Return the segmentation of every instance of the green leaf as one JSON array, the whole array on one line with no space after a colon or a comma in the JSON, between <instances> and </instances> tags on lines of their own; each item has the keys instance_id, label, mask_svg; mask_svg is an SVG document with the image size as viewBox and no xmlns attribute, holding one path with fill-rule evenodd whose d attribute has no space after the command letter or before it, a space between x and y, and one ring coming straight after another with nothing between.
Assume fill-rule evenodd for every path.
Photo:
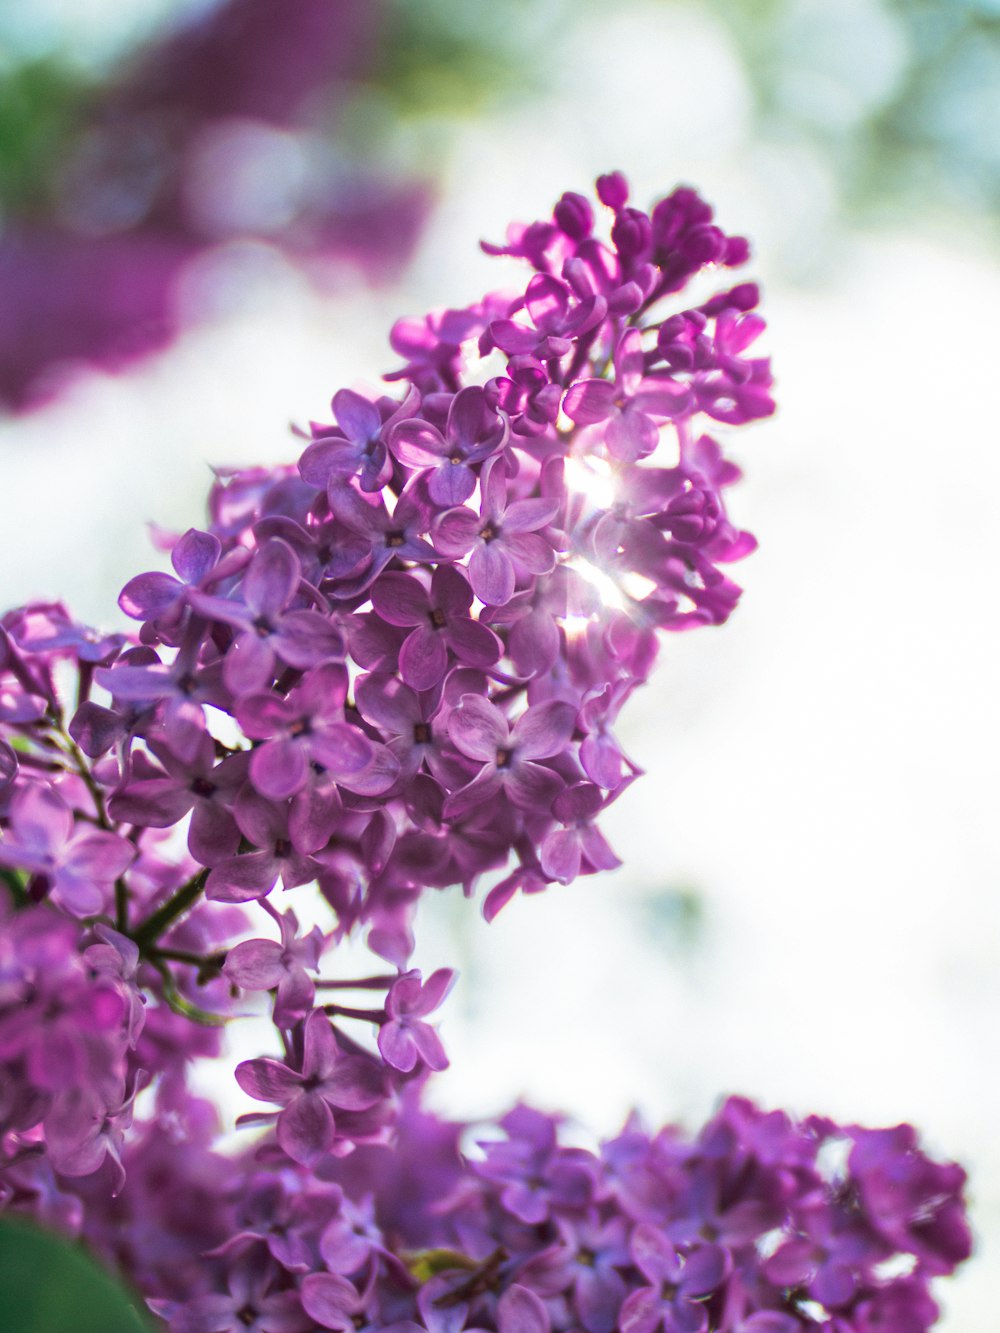
<instances>
[{"instance_id":1,"label":"green leaf","mask_svg":"<svg viewBox=\"0 0 1000 1333\"><path fill-rule=\"evenodd\" d=\"M29 1224L0 1219L0 1325L14 1333L105 1333L152 1333L153 1325L141 1311L140 1299L102 1269L80 1246Z\"/></svg>"}]
</instances>

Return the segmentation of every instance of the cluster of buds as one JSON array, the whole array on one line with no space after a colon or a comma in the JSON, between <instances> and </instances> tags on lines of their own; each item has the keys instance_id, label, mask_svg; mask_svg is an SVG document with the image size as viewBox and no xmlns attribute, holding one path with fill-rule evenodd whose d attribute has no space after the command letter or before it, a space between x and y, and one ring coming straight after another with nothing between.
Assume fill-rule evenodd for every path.
<instances>
[{"instance_id":1,"label":"cluster of buds","mask_svg":"<svg viewBox=\"0 0 1000 1333\"><path fill-rule=\"evenodd\" d=\"M904 1129L873 1136L812 1120L800 1128L732 1101L694 1144L633 1128L599 1155L559 1147L553 1120L520 1107L502 1122L510 1137L467 1164L456 1151L457 1131L416 1110L418 1085L448 1062L430 1018L451 988L453 972L411 970L413 912L424 889L488 885L483 910L491 918L511 897L618 865L595 820L639 774L612 734L619 711L656 661L659 632L724 622L740 593L721 568L754 548L726 515L723 490L740 475L714 436L772 411L768 362L745 354L763 327L747 282L694 303L682 293L704 271L742 264L747 244L722 232L695 193L680 188L646 214L631 206L622 176L597 181L609 226L602 240L589 201L564 194L549 221L513 228L502 248L534 270L523 291L396 325L391 344L407 363L385 378L402 389L378 398L341 389L294 467L221 473L210 493L208 523L169 542L173 573L140 573L119 597L137 632L103 636L77 624L60 604L31 604L0 620L0 874L10 905L0 923L0 1065L10 1092L0 1099L0 1199L76 1228L130 1275L175 1333L295 1333L301 1329L613 1333L793 1333L817 1324L833 1333L870 1333L887 1322L920 1333L935 1317L925 1283L967 1252L958 1168L928 1164ZM218 1050L217 1028L251 992L268 992L279 1051L238 1066L239 1087L269 1108L243 1118L267 1129L250 1157L221 1159L210 1147L210 1118L184 1085L187 1062ZM322 969L331 945L360 930L380 964L370 977L329 977ZM303 931L285 895L315 884L329 924ZM197 1171L213 1190L196 1219L172 1187ZM820 1172L816 1153L831 1139L852 1143L846 1176ZM151 1115L132 1126L134 1097L149 1086ZM341 1003L349 990L376 994L374 1007ZM902 1255L913 1271L895 1278L879 1266Z\"/></svg>"}]
</instances>

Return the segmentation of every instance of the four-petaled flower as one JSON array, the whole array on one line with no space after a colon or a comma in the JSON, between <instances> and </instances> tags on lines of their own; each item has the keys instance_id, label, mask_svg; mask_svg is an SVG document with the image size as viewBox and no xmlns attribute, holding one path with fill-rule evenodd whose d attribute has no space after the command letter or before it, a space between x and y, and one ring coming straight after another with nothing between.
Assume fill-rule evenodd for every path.
<instances>
[{"instance_id":1,"label":"four-petaled flower","mask_svg":"<svg viewBox=\"0 0 1000 1333\"><path fill-rule=\"evenodd\" d=\"M568 703L556 701L530 706L518 718L513 727L497 705L477 695L467 694L449 717L449 733L454 744L464 755L482 764L473 780L448 797L443 810L447 818L457 817L504 791L514 806L547 811L564 784L558 773L538 761L554 758L563 751L571 739L576 724L576 710Z\"/></svg>"},{"instance_id":2,"label":"four-petaled flower","mask_svg":"<svg viewBox=\"0 0 1000 1333\"><path fill-rule=\"evenodd\" d=\"M504 605L514 595L518 576L544 575L554 569L556 558L554 547L539 531L553 521L559 510L559 500L541 497L508 501L508 484L504 460L498 457L484 466L480 479L481 505L479 515L464 506L447 510L435 522L433 530L435 545L442 555L452 559L469 555L468 572L474 593L487 605Z\"/></svg>"},{"instance_id":3,"label":"four-petaled flower","mask_svg":"<svg viewBox=\"0 0 1000 1333\"><path fill-rule=\"evenodd\" d=\"M104 911L110 887L135 858L135 847L115 833L75 821L73 812L56 790L31 783L16 791L10 806L10 826L0 841L0 865L25 870L43 880L66 910L75 916L83 917Z\"/></svg>"},{"instance_id":4,"label":"four-petaled flower","mask_svg":"<svg viewBox=\"0 0 1000 1333\"><path fill-rule=\"evenodd\" d=\"M240 1087L254 1099L276 1103L283 1108L277 1115L277 1142L293 1161L308 1167L314 1166L334 1145L336 1134L335 1111L363 1111L375 1106L384 1097L384 1074L375 1060L343 1052L338 1043L329 1019L322 1009L313 1009L303 1024L302 1060L299 1068L265 1057L240 1063L235 1072Z\"/></svg>"},{"instance_id":5,"label":"four-petaled flower","mask_svg":"<svg viewBox=\"0 0 1000 1333\"><path fill-rule=\"evenodd\" d=\"M409 1072L421 1061L430 1069L438 1071L448 1068L448 1060L438 1035L423 1019L443 1002L454 984L455 974L451 969L438 969L423 983L419 971L415 970L402 974L390 987L384 1004L388 1020L379 1027L378 1047L386 1062L398 1071Z\"/></svg>"},{"instance_id":6,"label":"four-petaled flower","mask_svg":"<svg viewBox=\"0 0 1000 1333\"><path fill-rule=\"evenodd\" d=\"M698 1244L685 1255L676 1249L656 1226L641 1222L633 1233L630 1246L633 1261L651 1285L633 1290L625 1299L619 1316L622 1333L655 1333L659 1328L665 1333L703 1333L709 1325L703 1301L723 1283L731 1267L729 1255L723 1247L708 1243Z\"/></svg>"}]
</instances>

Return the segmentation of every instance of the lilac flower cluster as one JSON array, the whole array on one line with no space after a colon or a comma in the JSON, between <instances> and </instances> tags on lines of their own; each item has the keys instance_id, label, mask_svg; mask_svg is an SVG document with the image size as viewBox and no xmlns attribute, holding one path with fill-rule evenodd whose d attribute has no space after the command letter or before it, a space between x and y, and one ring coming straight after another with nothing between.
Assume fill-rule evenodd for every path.
<instances>
[{"instance_id":1,"label":"lilac flower cluster","mask_svg":"<svg viewBox=\"0 0 1000 1333\"><path fill-rule=\"evenodd\" d=\"M0 1123L5 1131L0 1171L8 1193L26 1188L29 1178L44 1186L52 1204L60 1197L55 1177L87 1177L107 1163L117 1191L125 1179L120 1159L123 1137L131 1122L137 1077L133 1056L144 1022L144 1009L135 974L140 951L133 941L98 923L89 934L90 943L73 921L35 906L13 914L4 900L0 952ZM63 1201L70 1215L79 1210L69 1199ZM47 1203L42 1212L53 1218Z\"/></svg>"},{"instance_id":2,"label":"lilac flower cluster","mask_svg":"<svg viewBox=\"0 0 1000 1333\"><path fill-rule=\"evenodd\" d=\"M468 893L485 872L507 871L487 901L490 915L519 888L531 890L618 864L593 821L636 773L611 734L617 713L655 660L656 631L724 621L739 593L720 568L754 544L726 518L722 491L738 475L702 424L747 421L771 411L767 362L743 354L762 327L749 283L669 315L664 303L703 267L743 262L747 246L717 230L706 204L681 189L647 215L627 205L625 182L615 175L598 183L612 219L610 244L596 238L591 208L581 196L564 196L553 222L515 231L505 251L526 257L536 271L524 293L395 327L393 345L407 355L405 396L372 401L347 388L334 395L332 423L316 425L296 471L226 474L212 491L208 529L185 533L172 549L174 574L140 574L122 591L121 607L141 623L140 641L93 674L113 705L85 704L70 727L88 756L120 755L108 812L114 820L167 828L192 810L188 849L209 872L204 891L215 901L243 902L316 879L345 931L365 923L377 950L399 966L411 949L410 918L421 889L460 883ZM252 746L227 750L205 725L205 705L229 715Z\"/></svg>"},{"instance_id":3,"label":"lilac flower cluster","mask_svg":"<svg viewBox=\"0 0 1000 1333\"><path fill-rule=\"evenodd\" d=\"M928 1282L952 1270L969 1252L960 1167L933 1162L920 1152L908 1125L876 1132L813 1117L799 1124L737 1097L728 1100L692 1141L670 1126L650 1135L633 1117L619 1136L594 1151L561 1144L558 1119L518 1105L500 1121L505 1137L483 1141L465 1157L458 1149L468 1129L430 1117L408 1096L393 1148L365 1148L315 1174L248 1156L235 1164L210 1153L204 1141L204 1108L192 1102L182 1125L172 1110L173 1140L145 1132L129 1160L131 1252L123 1254L120 1222L104 1207L93 1215L91 1240L134 1274L173 1333L222 1333L247 1327L266 1333L304 1333L308 1330L390 1330L394 1333L556 1333L878 1333L925 1333L938 1315Z\"/></svg>"},{"instance_id":4,"label":"lilac flower cluster","mask_svg":"<svg viewBox=\"0 0 1000 1333\"><path fill-rule=\"evenodd\" d=\"M508 1137L462 1159L460 1130L420 1111L418 1090L448 1059L431 1020L455 980L447 967L426 976L409 967L414 910L424 889L490 882L483 908L490 918L519 890L531 892L618 864L594 821L639 773L612 734L618 712L655 663L658 631L722 623L740 592L720 569L754 544L727 519L722 492L740 474L708 431L770 413L768 362L743 355L762 329L749 283L693 304L680 293L702 270L742 263L747 246L717 229L706 204L683 188L642 214L617 173L597 182L611 228L601 240L587 200L564 194L549 221L512 229L502 251L534 270L524 292L395 326L401 394L370 399L345 388L333 397L333 423L315 426L297 467L221 473L210 494L209 523L171 543L172 573L143 572L124 587L119 604L140 625L134 636L91 632L57 603L34 603L0 619L0 1200L81 1235L133 1280L173 1333L297 1333L308 1329L624 1333L923 1332L937 1314L926 1284L968 1253L960 1168L929 1162L907 1127L871 1132L814 1119L800 1125L731 1100L692 1144L670 1129L650 1138L636 1123L597 1154L559 1145L556 1120L520 1106L500 1122ZM234 1070L262 1136L238 1158L213 1151L214 1113L187 1089L191 1061L220 1053L218 1028L267 994L275 1047ZM332 946L359 929L379 961L371 976L332 977L323 970ZM307 897L286 895L315 882L328 926L303 927Z\"/></svg>"}]
</instances>

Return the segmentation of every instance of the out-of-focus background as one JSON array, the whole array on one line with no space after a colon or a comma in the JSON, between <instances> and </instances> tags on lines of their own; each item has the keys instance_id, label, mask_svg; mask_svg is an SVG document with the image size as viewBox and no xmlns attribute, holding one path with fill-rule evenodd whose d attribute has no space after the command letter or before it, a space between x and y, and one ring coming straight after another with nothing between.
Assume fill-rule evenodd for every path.
<instances>
[{"instance_id":1,"label":"out-of-focus background","mask_svg":"<svg viewBox=\"0 0 1000 1333\"><path fill-rule=\"evenodd\" d=\"M992 671L999 643L995 598L1000 469L995 403L1000 297L1000 4L995 0L619 0L615 7L579 0L40 0L0 8L0 400L0 603L61 596L92 623L120 624L115 594L130 575L157 565L144 523L180 530L200 521L210 465L287 460L297 453L288 423L324 417L335 388L373 387L392 362L385 334L398 315L468 301L510 276L475 245L618 166L643 204L683 180L714 202L722 225L753 238L781 411L734 443L747 476L733 504L762 547L738 572L747 593L729 626L669 640L655 682L631 703L621 730L647 774L605 819L623 869L510 905L490 928L455 895L440 895L423 910L417 964L462 968L443 1026L454 1067L435 1083L435 1105L455 1115L490 1115L520 1093L611 1133L629 1108L694 1125L725 1091L853 1121L917 1123L932 1151L966 1163L980 1254L943 1293L945 1333L993 1333L1000 1232L1000 890L995 830L1000 721Z\"/></svg>"}]
</instances>

